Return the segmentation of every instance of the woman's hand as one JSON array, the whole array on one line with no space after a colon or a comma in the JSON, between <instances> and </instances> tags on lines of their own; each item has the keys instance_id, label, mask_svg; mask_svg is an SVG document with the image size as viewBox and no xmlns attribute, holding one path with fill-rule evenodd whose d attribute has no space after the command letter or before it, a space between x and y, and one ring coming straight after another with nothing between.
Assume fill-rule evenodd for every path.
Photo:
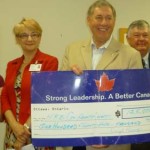
<instances>
[{"instance_id":1,"label":"woman's hand","mask_svg":"<svg viewBox=\"0 0 150 150\"><path fill-rule=\"evenodd\" d=\"M21 150L24 145L24 143L19 142L21 141L16 140L16 143L15 141L14 146L15 150Z\"/></svg>"},{"instance_id":2,"label":"woman's hand","mask_svg":"<svg viewBox=\"0 0 150 150\"><path fill-rule=\"evenodd\" d=\"M16 122L14 126L13 131L17 139L17 141L18 141L23 144L25 144L26 143L28 138L29 138L31 134L27 128L23 125L17 122Z\"/></svg>"}]
</instances>

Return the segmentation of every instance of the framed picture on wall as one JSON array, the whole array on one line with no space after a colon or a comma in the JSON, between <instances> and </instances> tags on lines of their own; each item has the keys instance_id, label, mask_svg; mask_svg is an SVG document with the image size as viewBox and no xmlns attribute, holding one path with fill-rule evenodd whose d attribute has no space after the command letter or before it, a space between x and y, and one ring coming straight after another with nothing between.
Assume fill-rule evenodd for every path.
<instances>
[{"instance_id":1,"label":"framed picture on wall","mask_svg":"<svg viewBox=\"0 0 150 150\"><path fill-rule=\"evenodd\" d=\"M128 43L126 39L127 28L119 28L119 40L120 42L128 45Z\"/></svg>"}]
</instances>

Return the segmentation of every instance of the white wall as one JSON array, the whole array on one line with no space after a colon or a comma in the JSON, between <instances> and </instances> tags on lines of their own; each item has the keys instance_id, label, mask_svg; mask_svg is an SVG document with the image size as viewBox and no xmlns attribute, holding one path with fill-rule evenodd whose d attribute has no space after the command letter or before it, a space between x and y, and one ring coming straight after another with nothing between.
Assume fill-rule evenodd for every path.
<instances>
[{"instance_id":1,"label":"white wall","mask_svg":"<svg viewBox=\"0 0 150 150\"><path fill-rule=\"evenodd\" d=\"M40 47L42 51L56 56L59 58L60 62L64 52L66 45L75 40L86 38L89 34L85 19L87 10L90 4L96 0L0 0L0 74L5 75L5 71L7 62L21 55L21 50L17 44L16 46L14 35L12 34L12 30L13 26L17 23L24 17L34 18L39 22L43 29L43 34L42 41ZM121 27L127 27L131 21L138 19L145 19L150 22L150 0L109 0L113 5L116 9L117 13L117 17L116 26L114 30L114 36L118 39L118 29Z\"/></svg>"}]
</instances>

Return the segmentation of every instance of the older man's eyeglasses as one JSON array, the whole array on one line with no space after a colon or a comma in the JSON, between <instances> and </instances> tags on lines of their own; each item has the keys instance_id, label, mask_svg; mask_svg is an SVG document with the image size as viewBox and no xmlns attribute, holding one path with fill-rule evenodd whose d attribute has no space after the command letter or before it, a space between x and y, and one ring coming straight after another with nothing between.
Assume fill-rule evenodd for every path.
<instances>
[{"instance_id":1,"label":"older man's eyeglasses","mask_svg":"<svg viewBox=\"0 0 150 150\"><path fill-rule=\"evenodd\" d=\"M28 40L29 36L30 37L34 40L37 40L41 35L38 33L33 33L29 34L23 33L16 36L23 40Z\"/></svg>"}]
</instances>

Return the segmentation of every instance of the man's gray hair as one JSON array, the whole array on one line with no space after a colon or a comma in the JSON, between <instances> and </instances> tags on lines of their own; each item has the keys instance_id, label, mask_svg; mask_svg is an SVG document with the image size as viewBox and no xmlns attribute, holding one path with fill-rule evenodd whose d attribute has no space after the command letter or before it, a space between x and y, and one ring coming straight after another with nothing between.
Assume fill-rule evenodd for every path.
<instances>
[{"instance_id":1,"label":"man's gray hair","mask_svg":"<svg viewBox=\"0 0 150 150\"><path fill-rule=\"evenodd\" d=\"M116 11L114 7L106 0L98 0L92 4L89 8L87 12L87 17L92 15L94 11L95 8L97 7L101 8L100 7L106 6L111 8L113 15L114 18L116 18Z\"/></svg>"},{"instance_id":2,"label":"man's gray hair","mask_svg":"<svg viewBox=\"0 0 150 150\"><path fill-rule=\"evenodd\" d=\"M132 22L129 26L127 31L127 35L128 37L130 32L134 27L135 29L135 27L139 29L147 27L149 30L150 33L150 26L148 22L144 20L140 19L142 20L137 20Z\"/></svg>"}]
</instances>

